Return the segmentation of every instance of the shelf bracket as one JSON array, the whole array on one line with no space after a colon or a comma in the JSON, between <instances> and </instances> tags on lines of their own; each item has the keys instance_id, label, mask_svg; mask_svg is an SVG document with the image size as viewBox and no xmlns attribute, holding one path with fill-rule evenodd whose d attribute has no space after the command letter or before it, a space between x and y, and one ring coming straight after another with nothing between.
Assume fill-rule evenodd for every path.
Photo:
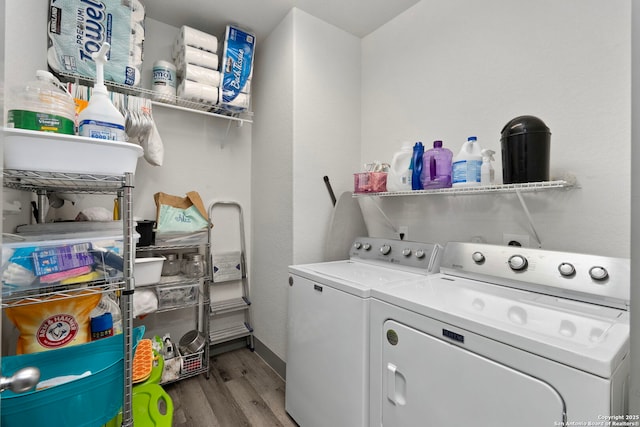
<instances>
[{"instance_id":1,"label":"shelf bracket","mask_svg":"<svg viewBox=\"0 0 640 427\"><path fill-rule=\"evenodd\" d=\"M530 227L533 234L533 236L537 243L539 248L543 247L541 241L534 224L533 219L523 198L520 189L516 189L515 192L518 198L526 216Z\"/></svg>"}]
</instances>

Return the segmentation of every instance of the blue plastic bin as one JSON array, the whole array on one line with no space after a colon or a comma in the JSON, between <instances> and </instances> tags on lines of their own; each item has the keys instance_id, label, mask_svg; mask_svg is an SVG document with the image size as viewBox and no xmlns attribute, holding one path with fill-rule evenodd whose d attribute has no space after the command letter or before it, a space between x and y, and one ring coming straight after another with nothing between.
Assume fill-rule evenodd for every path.
<instances>
[{"instance_id":1,"label":"blue plastic bin","mask_svg":"<svg viewBox=\"0 0 640 427\"><path fill-rule=\"evenodd\" d=\"M123 335L118 335L83 344L50 351L2 358L2 374L7 377L23 367L32 366L39 368L41 373L40 381L66 375L79 375L90 370L91 375L66 383L45 389L16 394L8 390L1 393L0 422L3 427L68 426L98 426L106 423L117 415L123 403L124 371L123 358L124 354ZM131 335L134 347L144 334L144 327L136 327Z\"/></svg>"}]
</instances>

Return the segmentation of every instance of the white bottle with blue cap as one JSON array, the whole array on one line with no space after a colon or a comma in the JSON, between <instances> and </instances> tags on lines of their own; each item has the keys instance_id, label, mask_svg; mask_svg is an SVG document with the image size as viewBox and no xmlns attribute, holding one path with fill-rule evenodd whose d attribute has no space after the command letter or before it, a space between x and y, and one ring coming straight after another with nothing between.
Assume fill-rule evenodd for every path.
<instances>
[{"instance_id":1,"label":"white bottle with blue cap","mask_svg":"<svg viewBox=\"0 0 640 427\"><path fill-rule=\"evenodd\" d=\"M481 183L482 151L476 136L470 136L464 144L456 157L454 157L452 167L452 187L464 187L479 186Z\"/></svg>"}]
</instances>

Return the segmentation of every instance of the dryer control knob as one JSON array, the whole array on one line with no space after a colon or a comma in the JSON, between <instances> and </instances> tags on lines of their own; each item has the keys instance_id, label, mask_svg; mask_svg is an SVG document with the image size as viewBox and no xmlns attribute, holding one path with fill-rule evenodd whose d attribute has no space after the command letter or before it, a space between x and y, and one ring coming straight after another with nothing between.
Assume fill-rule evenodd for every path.
<instances>
[{"instance_id":1,"label":"dryer control knob","mask_svg":"<svg viewBox=\"0 0 640 427\"><path fill-rule=\"evenodd\" d=\"M363 249L367 251L369 251L371 248L371 244L367 243L364 243L363 245Z\"/></svg>"},{"instance_id":2,"label":"dryer control knob","mask_svg":"<svg viewBox=\"0 0 640 427\"><path fill-rule=\"evenodd\" d=\"M607 270L603 267L599 266L593 266L589 271L589 275L590 275L592 279L600 281L609 278Z\"/></svg>"},{"instance_id":3,"label":"dryer control knob","mask_svg":"<svg viewBox=\"0 0 640 427\"><path fill-rule=\"evenodd\" d=\"M383 244L385 245L381 246L380 251L383 255L388 255L391 251L391 246L387 244Z\"/></svg>"},{"instance_id":4,"label":"dryer control knob","mask_svg":"<svg viewBox=\"0 0 640 427\"><path fill-rule=\"evenodd\" d=\"M405 257L409 257L411 254L411 250L410 248L407 248L403 249L402 253Z\"/></svg>"},{"instance_id":5,"label":"dryer control knob","mask_svg":"<svg viewBox=\"0 0 640 427\"><path fill-rule=\"evenodd\" d=\"M415 253L416 258L421 259L425 257L425 251L422 249L417 249Z\"/></svg>"},{"instance_id":6,"label":"dryer control knob","mask_svg":"<svg viewBox=\"0 0 640 427\"><path fill-rule=\"evenodd\" d=\"M362 243L360 242L355 242L354 245L353 245L356 250L358 250L362 248Z\"/></svg>"},{"instance_id":7,"label":"dryer control knob","mask_svg":"<svg viewBox=\"0 0 640 427\"><path fill-rule=\"evenodd\" d=\"M576 271L574 266L573 265L569 263L563 262L558 267L558 269L561 275L567 277L574 275Z\"/></svg>"},{"instance_id":8,"label":"dryer control knob","mask_svg":"<svg viewBox=\"0 0 640 427\"><path fill-rule=\"evenodd\" d=\"M509 258L508 263L511 269L515 271L521 271L526 269L528 265L527 259L524 256L520 255L514 255Z\"/></svg>"},{"instance_id":9,"label":"dryer control knob","mask_svg":"<svg viewBox=\"0 0 640 427\"><path fill-rule=\"evenodd\" d=\"M485 260L485 256L480 252L475 252L472 254L472 258L474 261L475 262L479 264L483 263Z\"/></svg>"}]
</instances>

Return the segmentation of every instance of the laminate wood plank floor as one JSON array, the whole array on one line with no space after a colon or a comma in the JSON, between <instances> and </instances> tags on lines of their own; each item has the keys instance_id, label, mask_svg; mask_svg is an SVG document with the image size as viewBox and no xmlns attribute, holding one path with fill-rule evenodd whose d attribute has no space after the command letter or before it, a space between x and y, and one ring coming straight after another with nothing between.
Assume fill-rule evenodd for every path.
<instances>
[{"instance_id":1,"label":"laminate wood plank floor","mask_svg":"<svg viewBox=\"0 0 640 427\"><path fill-rule=\"evenodd\" d=\"M298 427L285 411L285 382L256 353L244 348L214 356L210 359L209 380L204 374L166 385L165 390L171 396L174 406L173 427L239 427L243 426L258 427Z\"/></svg>"}]
</instances>

